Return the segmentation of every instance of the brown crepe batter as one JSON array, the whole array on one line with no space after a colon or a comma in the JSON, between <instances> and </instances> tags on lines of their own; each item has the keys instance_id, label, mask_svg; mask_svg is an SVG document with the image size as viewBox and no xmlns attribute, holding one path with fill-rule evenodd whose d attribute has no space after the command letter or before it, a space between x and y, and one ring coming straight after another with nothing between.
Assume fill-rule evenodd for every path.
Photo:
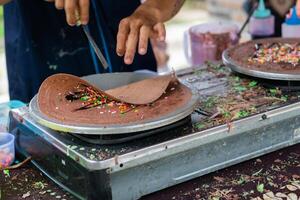
<instances>
[{"instance_id":1,"label":"brown crepe batter","mask_svg":"<svg viewBox=\"0 0 300 200\"><path fill-rule=\"evenodd\" d=\"M300 64L296 65L293 65L289 63L268 63L268 62L260 64L261 63L249 63L248 59L252 56L256 50L255 47L256 44L270 44L270 45L274 43L286 43L294 45L294 44L298 44L300 43L300 39L289 38L272 38L270 39L265 39L255 40L244 43L241 44L234 47L229 50L229 57L242 67L250 69L268 72L277 73L285 73L289 74L293 73L296 74L300 74Z\"/></svg>"},{"instance_id":2,"label":"brown crepe batter","mask_svg":"<svg viewBox=\"0 0 300 200\"><path fill-rule=\"evenodd\" d=\"M119 100L119 101L137 105L142 105L151 103L155 101L161 97L166 90L173 78L171 74L166 76L162 76L146 79L138 82L138 83L139 84L135 83L130 84L106 91L106 93L114 97Z\"/></svg>"},{"instance_id":3,"label":"brown crepe batter","mask_svg":"<svg viewBox=\"0 0 300 200\"><path fill-rule=\"evenodd\" d=\"M150 104L144 105L130 105L130 110L122 114L119 109L118 103L105 105L102 105L88 109L82 110L76 110L83 106L84 102L80 100L71 101L66 99L67 95L81 84L86 85L92 88L96 91L106 96L112 100L117 98L111 96L97 88L94 87L85 81L75 76L64 74L58 74L50 77L44 81L40 88L38 95L38 103L40 111L48 117L59 121L65 124L80 125L114 125L132 123L139 121L141 122L166 115L187 104L192 96L190 89L176 81L169 81L167 88L157 100ZM144 89L144 94L137 94L139 95L143 95L150 91L150 88L146 88L152 85L147 83ZM166 77L160 77L163 79L162 83L166 83ZM131 85L134 88L139 88L139 86ZM158 91L164 88L162 87L158 87ZM140 81L134 84L141 84ZM156 95L160 92L156 91Z\"/></svg>"}]
</instances>

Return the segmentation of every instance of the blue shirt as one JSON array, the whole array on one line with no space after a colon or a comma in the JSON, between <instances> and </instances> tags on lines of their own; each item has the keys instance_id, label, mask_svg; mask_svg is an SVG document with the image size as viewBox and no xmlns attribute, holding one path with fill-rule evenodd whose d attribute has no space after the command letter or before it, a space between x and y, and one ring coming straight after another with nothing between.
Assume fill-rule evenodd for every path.
<instances>
[{"instance_id":1,"label":"blue shirt","mask_svg":"<svg viewBox=\"0 0 300 200\"><path fill-rule=\"evenodd\" d=\"M100 63L97 59L93 59L93 55L86 37L80 27L71 27L67 25L64 11L57 11L53 4L42 0L13 0L12 2L4 6L5 26L5 39L7 62L7 67L9 82L9 90L11 99L15 99L27 102L36 94L40 85L44 79L53 74L58 73L67 73L79 76L93 74L97 72L117 72L134 71L140 69L156 70L156 63L151 46L148 50L148 54L144 56L136 55L132 65L125 65L122 58L115 53L116 43L116 37L120 20L132 14L140 4L139 0L91 0L89 29L96 42L111 64L111 70L103 71Z\"/></svg>"}]
</instances>

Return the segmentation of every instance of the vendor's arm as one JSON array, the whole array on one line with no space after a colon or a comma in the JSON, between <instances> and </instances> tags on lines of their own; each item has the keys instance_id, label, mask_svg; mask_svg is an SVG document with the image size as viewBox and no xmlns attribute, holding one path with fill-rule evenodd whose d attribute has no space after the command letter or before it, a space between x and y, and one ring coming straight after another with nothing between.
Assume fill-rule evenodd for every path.
<instances>
[{"instance_id":1,"label":"vendor's arm","mask_svg":"<svg viewBox=\"0 0 300 200\"><path fill-rule=\"evenodd\" d=\"M131 64L135 54L138 45L139 53L142 55L146 54L148 42L149 38L153 38L158 39L162 41L165 39L165 28L163 24L166 21L172 18L179 10L183 4L185 0L147 0L144 4L140 5L132 15L128 17L121 20L117 37L117 44L116 51L119 56L124 56L124 62L127 64ZM79 11L81 22L83 24L87 24L89 19L89 12L90 0L46 0L54 2L57 9L65 9L67 21L69 25L76 25L76 11ZM127 1L130 3L130 0Z\"/></svg>"},{"instance_id":2,"label":"vendor's arm","mask_svg":"<svg viewBox=\"0 0 300 200\"><path fill-rule=\"evenodd\" d=\"M143 55L147 53L148 44L149 38L153 38L162 41L165 39L165 28L163 23L172 18L180 9L184 2L184 0L147 0L145 3L138 7L136 11L132 15L128 17L123 19L120 23L117 38L117 46L116 51L119 56L124 56L124 62L127 64L131 64L135 54L138 45L139 54Z\"/></svg>"}]
</instances>

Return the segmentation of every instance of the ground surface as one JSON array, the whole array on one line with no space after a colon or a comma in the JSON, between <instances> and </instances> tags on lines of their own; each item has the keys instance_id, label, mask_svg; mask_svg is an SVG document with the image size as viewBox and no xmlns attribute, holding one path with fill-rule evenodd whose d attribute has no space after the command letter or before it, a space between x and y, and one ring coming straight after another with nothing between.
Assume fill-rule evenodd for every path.
<instances>
[{"instance_id":1,"label":"ground surface","mask_svg":"<svg viewBox=\"0 0 300 200\"><path fill-rule=\"evenodd\" d=\"M203 199L219 200L224 199L228 200L235 199L262 199L266 200L275 199L300 200L300 144L254 159L202 177L178 185L142 198L144 200L180 200ZM7 172L1 172L0 177L0 188L1 200L14 200L19 199L36 200L45 199L49 200L54 199L75 199L70 195L60 189L29 164L20 169ZM281 197L276 198L271 197L276 195Z\"/></svg>"}]
</instances>

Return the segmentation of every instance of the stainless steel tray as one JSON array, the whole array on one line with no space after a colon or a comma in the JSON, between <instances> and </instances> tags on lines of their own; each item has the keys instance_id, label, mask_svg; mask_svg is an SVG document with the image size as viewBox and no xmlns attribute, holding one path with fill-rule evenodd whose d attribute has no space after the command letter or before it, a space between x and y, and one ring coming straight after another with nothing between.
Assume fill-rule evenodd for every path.
<instances>
[{"instance_id":1,"label":"stainless steel tray","mask_svg":"<svg viewBox=\"0 0 300 200\"><path fill-rule=\"evenodd\" d=\"M291 81L300 81L300 74L286 73L278 73L262 71L257 70L249 69L246 68L241 66L232 59L230 58L228 53L229 51L230 50L225 50L223 53L222 57L224 64L231 68L232 71L237 72L241 74L243 74L254 77L268 79L274 80Z\"/></svg>"},{"instance_id":2,"label":"stainless steel tray","mask_svg":"<svg viewBox=\"0 0 300 200\"><path fill-rule=\"evenodd\" d=\"M183 107L167 115L159 117L146 121L127 124L113 125L108 125L103 126L97 125L76 125L64 124L57 120L50 119L42 113L40 111L37 101L37 95L32 99L29 105L29 112L32 118L42 125L57 131L67 132L80 134L99 135L106 135L119 134L132 133L149 130L169 125L183 119L191 114L194 110L196 104L198 100L198 96L194 92L191 100ZM93 75L84 77L85 80L96 86L100 87L105 90L117 87L123 85L138 81L155 75L147 72L128 73L122 73L100 74Z\"/></svg>"}]
</instances>

